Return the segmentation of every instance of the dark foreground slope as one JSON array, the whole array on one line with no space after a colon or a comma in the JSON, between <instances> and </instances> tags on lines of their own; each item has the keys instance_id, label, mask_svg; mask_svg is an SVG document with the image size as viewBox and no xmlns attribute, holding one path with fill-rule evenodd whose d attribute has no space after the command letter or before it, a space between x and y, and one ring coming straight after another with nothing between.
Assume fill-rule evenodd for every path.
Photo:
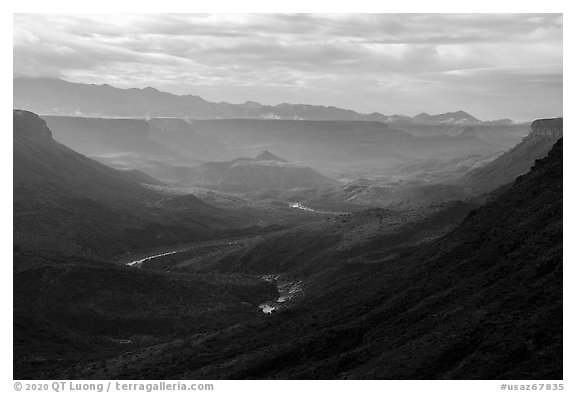
<instances>
[{"instance_id":1,"label":"dark foreground slope","mask_svg":"<svg viewBox=\"0 0 576 393\"><path fill-rule=\"evenodd\" d=\"M545 159L538 160L530 173L517 179L513 186L470 214L464 222L443 238L399 258L379 261L341 264L309 284L300 304L271 314L265 321L251 321L200 338L194 337L112 359L104 367L74 369L73 375L84 377L133 378L333 378L434 379L562 379L562 143L560 139Z\"/></svg>"},{"instance_id":2,"label":"dark foreground slope","mask_svg":"<svg viewBox=\"0 0 576 393\"><path fill-rule=\"evenodd\" d=\"M51 258L40 265L16 272L14 276L14 302L13 306L14 326L14 379L49 379L61 376L61 370L83 362L96 361L100 364L106 359L132 350L173 341L175 337L188 337L213 332L245 320L263 318L256 306L278 293L273 285L247 275L170 275L75 258Z\"/></svg>"}]
</instances>

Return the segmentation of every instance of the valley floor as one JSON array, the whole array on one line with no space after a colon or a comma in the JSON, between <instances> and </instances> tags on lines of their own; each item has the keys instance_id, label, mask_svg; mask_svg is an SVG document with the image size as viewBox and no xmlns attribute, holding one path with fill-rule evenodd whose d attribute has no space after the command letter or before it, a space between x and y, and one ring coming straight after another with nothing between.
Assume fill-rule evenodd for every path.
<instances>
[{"instance_id":1,"label":"valley floor","mask_svg":"<svg viewBox=\"0 0 576 393\"><path fill-rule=\"evenodd\" d=\"M368 266L381 260L395 259L417 245L428 242L446 232L462 219L471 207L458 203L446 207L413 211L397 211L372 209L357 213L322 213L291 207L286 208L310 216L300 225L249 235L202 241L129 253L112 258L113 264L95 262L60 260L25 270L15 274L16 289L22 302L15 303L15 319L22 330L17 336L15 351L15 376L23 378L108 378L123 372L132 355L143 356L193 338L213 334L222 329L244 329L244 323L267 323L272 314L287 312L317 295L330 280L329 272L342 266ZM42 281L42 298L28 286ZM58 299L76 292L72 299L62 302ZM91 293L88 288L98 286L98 294ZM27 308L23 300L38 307ZM51 276L59 277L57 283L50 280ZM381 245L382 241L390 243L386 248ZM55 348L60 349L56 355L51 350ZM31 347L43 343L39 349ZM165 309L158 315L157 308Z\"/></svg>"}]
</instances>

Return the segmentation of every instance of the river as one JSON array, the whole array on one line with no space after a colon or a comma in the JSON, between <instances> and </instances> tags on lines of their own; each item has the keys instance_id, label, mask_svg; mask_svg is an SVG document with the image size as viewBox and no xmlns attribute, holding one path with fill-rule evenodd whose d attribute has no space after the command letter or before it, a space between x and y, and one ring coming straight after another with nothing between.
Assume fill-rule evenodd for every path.
<instances>
[{"instance_id":1,"label":"river","mask_svg":"<svg viewBox=\"0 0 576 393\"><path fill-rule=\"evenodd\" d=\"M177 251L172 251L153 255L126 263L127 266L140 268L141 267L143 262L147 261L164 256L175 254L180 252L187 251L185 250L175 250Z\"/></svg>"},{"instance_id":2,"label":"river","mask_svg":"<svg viewBox=\"0 0 576 393\"><path fill-rule=\"evenodd\" d=\"M276 300L263 303L259 305L259 309L266 314L270 314L274 311L276 311L284 307L292 300L301 293L302 289L302 281L293 281L279 280L277 275L273 280L275 281L279 292L279 296ZM273 277L271 276L264 276L263 279L270 281L267 277Z\"/></svg>"},{"instance_id":3,"label":"river","mask_svg":"<svg viewBox=\"0 0 576 393\"><path fill-rule=\"evenodd\" d=\"M264 314L269 314L284 307L302 291L302 281L289 281L280 278L280 275L265 275L257 277L269 282L274 282L277 287L279 295L277 299L260 304L258 307ZM145 256L126 263L124 264L130 267L141 268L143 263L158 258L183 252L190 250L187 248ZM227 241L228 245L236 244L236 242Z\"/></svg>"}]
</instances>

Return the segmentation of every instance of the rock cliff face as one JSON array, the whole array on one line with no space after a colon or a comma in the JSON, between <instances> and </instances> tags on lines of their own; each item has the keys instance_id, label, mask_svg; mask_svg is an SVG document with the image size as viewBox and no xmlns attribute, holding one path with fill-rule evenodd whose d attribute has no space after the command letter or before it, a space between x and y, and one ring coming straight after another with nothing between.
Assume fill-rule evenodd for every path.
<instances>
[{"instance_id":1,"label":"rock cliff face","mask_svg":"<svg viewBox=\"0 0 576 393\"><path fill-rule=\"evenodd\" d=\"M51 192L68 197L89 197L93 199L116 199L146 191L140 189L140 185L132 181L124 174L81 155L56 141L52 137L52 133L44 120L34 113L21 110L13 110L13 169L15 190L20 190L21 186L28 192L22 192L21 196L26 196L30 194L30 189L41 189L45 193L44 188L49 187Z\"/></svg>"},{"instance_id":2,"label":"rock cliff face","mask_svg":"<svg viewBox=\"0 0 576 393\"><path fill-rule=\"evenodd\" d=\"M551 119L539 119L534 121L531 126L531 132L529 137L542 137L551 138L555 140L562 138L563 134L563 118L555 118Z\"/></svg>"},{"instance_id":3,"label":"rock cliff face","mask_svg":"<svg viewBox=\"0 0 576 393\"><path fill-rule=\"evenodd\" d=\"M47 141L52 140L52 134L45 122L32 112L21 110L13 110L13 136L15 139L20 138L30 139L36 141L40 141L44 140Z\"/></svg>"},{"instance_id":4,"label":"rock cliff face","mask_svg":"<svg viewBox=\"0 0 576 393\"><path fill-rule=\"evenodd\" d=\"M539 119L534 121L531 126L531 133L526 137L516 146L503 154L493 161L482 167L473 170L467 174L461 179L460 184L469 187L479 194L492 191L499 187L510 183L519 176L527 173L534 164L536 160L544 157L548 154L555 142L562 138L563 128L563 118L555 118L553 119Z\"/></svg>"}]
</instances>

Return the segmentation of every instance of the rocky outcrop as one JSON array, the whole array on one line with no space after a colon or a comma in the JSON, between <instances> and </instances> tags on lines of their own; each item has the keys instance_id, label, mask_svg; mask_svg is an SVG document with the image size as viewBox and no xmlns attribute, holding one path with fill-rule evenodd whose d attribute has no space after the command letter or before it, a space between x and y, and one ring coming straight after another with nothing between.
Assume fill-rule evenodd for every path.
<instances>
[{"instance_id":1,"label":"rocky outcrop","mask_svg":"<svg viewBox=\"0 0 576 393\"><path fill-rule=\"evenodd\" d=\"M34 113L23 110L13 110L13 136L15 140L23 138L36 141L36 142L52 140L52 134L44 120Z\"/></svg>"},{"instance_id":2,"label":"rocky outcrop","mask_svg":"<svg viewBox=\"0 0 576 393\"><path fill-rule=\"evenodd\" d=\"M560 139L563 135L563 118L554 118L550 119L539 119L534 121L531 126L531 130L530 137L542 137L551 138L555 140Z\"/></svg>"}]
</instances>

